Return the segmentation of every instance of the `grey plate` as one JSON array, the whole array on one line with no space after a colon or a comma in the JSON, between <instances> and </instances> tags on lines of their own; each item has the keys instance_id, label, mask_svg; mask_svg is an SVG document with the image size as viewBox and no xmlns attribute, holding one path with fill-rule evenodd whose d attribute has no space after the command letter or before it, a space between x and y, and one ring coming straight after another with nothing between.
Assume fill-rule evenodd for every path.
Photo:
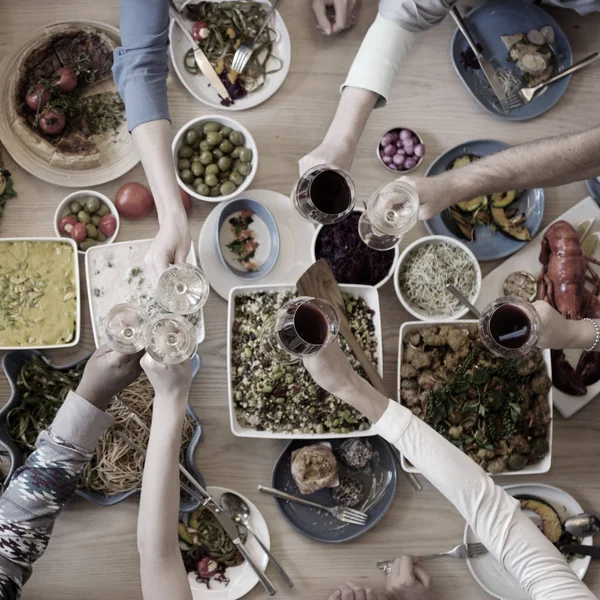
<instances>
[{"instance_id":1,"label":"grey plate","mask_svg":"<svg viewBox=\"0 0 600 600\"><path fill-rule=\"evenodd\" d=\"M10 479L18 468L22 466L24 462L23 451L13 442L6 429L6 421L8 413L21 402L21 395L16 384L18 373L27 359L34 355L39 355L52 368L58 371L64 372L87 360L91 354L70 364L62 366L53 365L41 352L33 350L18 350L7 353L3 358L2 366L11 387L11 397L0 412L0 443L8 453L10 458L10 466L5 485L8 485ZM204 480L194 463L194 454L202 435L202 425L188 402L187 412L196 422L194 434L186 450L185 457L186 467L204 487ZM76 494L96 504L103 506L110 506L118 503L135 494L139 493L139 489L108 496L99 493L78 488ZM198 507L200 502L195 500L191 501L183 500L179 509L183 512L188 512ZM198 373L201 366L200 357L196 354L192 359L192 365L193 379Z\"/></svg>"},{"instance_id":2,"label":"grey plate","mask_svg":"<svg viewBox=\"0 0 600 600\"><path fill-rule=\"evenodd\" d=\"M594 178L589 178L586 182L588 189L592 197L600 204L600 183Z\"/></svg>"},{"instance_id":3,"label":"grey plate","mask_svg":"<svg viewBox=\"0 0 600 600\"><path fill-rule=\"evenodd\" d=\"M329 513L298 504L275 498L278 507L283 515L298 532L307 537L316 541L326 543L340 543L349 541L359 537L374 527L385 515L394 501L397 484L397 469L392 450L388 443L378 436L366 438L378 455L371 461L372 475L362 475L356 476L365 482L367 499L354 508L368 513L369 517L366 526L360 526L342 523L334 518ZM274 468L272 479L272 487L303 498L328 506L335 505L331 489L323 489L311 495L301 496L291 474L291 455L293 451L307 445L311 445L320 441L295 440L288 445L278 459ZM339 473L341 477L354 474L339 461ZM346 440L327 440L332 446L334 452Z\"/></svg>"}]
</instances>

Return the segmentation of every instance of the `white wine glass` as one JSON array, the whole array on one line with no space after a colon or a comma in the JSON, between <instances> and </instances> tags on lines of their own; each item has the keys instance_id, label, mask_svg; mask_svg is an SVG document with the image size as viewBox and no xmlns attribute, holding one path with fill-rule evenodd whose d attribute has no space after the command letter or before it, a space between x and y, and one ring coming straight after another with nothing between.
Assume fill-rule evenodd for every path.
<instances>
[{"instance_id":1,"label":"white wine glass","mask_svg":"<svg viewBox=\"0 0 600 600\"><path fill-rule=\"evenodd\" d=\"M178 364L192 357L197 348L197 334L195 328L185 317L175 314L158 315L148 326L148 339L146 347L147 353L158 362L165 364Z\"/></svg>"},{"instance_id":2,"label":"white wine glass","mask_svg":"<svg viewBox=\"0 0 600 600\"><path fill-rule=\"evenodd\" d=\"M168 312L184 315L191 314L201 309L207 301L210 289L208 281L202 271L194 265L186 263L178 263L165 270L159 280L156 295L157 302Z\"/></svg>"},{"instance_id":3,"label":"white wine glass","mask_svg":"<svg viewBox=\"0 0 600 600\"><path fill-rule=\"evenodd\" d=\"M114 306L107 315L104 324L103 336L106 343L110 348L117 352L124 354L134 354L144 349L147 341L148 327L148 320L146 314L141 308L134 304L128 303L123 303Z\"/></svg>"}]
</instances>

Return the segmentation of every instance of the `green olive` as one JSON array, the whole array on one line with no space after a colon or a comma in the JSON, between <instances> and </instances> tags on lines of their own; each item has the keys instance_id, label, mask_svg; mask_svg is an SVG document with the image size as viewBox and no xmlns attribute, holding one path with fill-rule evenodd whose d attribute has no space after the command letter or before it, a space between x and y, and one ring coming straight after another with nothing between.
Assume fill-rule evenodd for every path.
<instances>
[{"instance_id":1,"label":"green olive","mask_svg":"<svg viewBox=\"0 0 600 600\"><path fill-rule=\"evenodd\" d=\"M80 210L77 215L77 220L82 223L86 224L91 223L91 217L89 213L83 210Z\"/></svg>"},{"instance_id":2,"label":"green olive","mask_svg":"<svg viewBox=\"0 0 600 600\"><path fill-rule=\"evenodd\" d=\"M224 136L222 137L226 137L233 131L232 128L231 128L227 126L223 126L220 130L219 132Z\"/></svg>"},{"instance_id":3,"label":"green olive","mask_svg":"<svg viewBox=\"0 0 600 600\"><path fill-rule=\"evenodd\" d=\"M88 238L85 239L85 240L79 243L79 249L83 251L86 251L93 246L97 245L97 240Z\"/></svg>"},{"instance_id":4,"label":"green olive","mask_svg":"<svg viewBox=\"0 0 600 600\"><path fill-rule=\"evenodd\" d=\"M234 171L229 176L229 180L236 184L238 186L242 184L244 180L245 179L243 175L238 172Z\"/></svg>"},{"instance_id":5,"label":"green olive","mask_svg":"<svg viewBox=\"0 0 600 600\"><path fill-rule=\"evenodd\" d=\"M197 160L191 163L191 170L194 175L194 176L199 177L203 175L205 171L205 168L203 164L198 160Z\"/></svg>"},{"instance_id":6,"label":"green olive","mask_svg":"<svg viewBox=\"0 0 600 600\"><path fill-rule=\"evenodd\" d=\"M204 179L201 177L196 177L191 185L195 188L199 185L203 183L204 183Z\"/></svg>"},{"instance_id":7,"label":"green olive","mask_svg":"<svg viewBox=\"0 0 600 600\"><path fill-rule=\"evenodd\" d=\"M100 201L97 197L93 196L89 196L86 200L85 204L84 205L84 209L89 213L93 213L98 210L98 209L100 205Z\"/></svg>"},{"instance_id":8,"label":"green olive","mask_svg":"<svg viewBox=\"0 0 600 600\"><path fill-rule=\"evenodd\" d=\"M240 151L241 148L236 146L237 147L234 147L230 154L231 158L235 159L239 159L239 155Z\"/></svg>"},{"instance_id":9,"label":"green olive","mask_svg":"<svg viewBox=\"0 0 600 600\"><path fill-rule=\"evenodd\" d=\"M211 147L207 140L202 140L199 145L200 152L201 151L205 151L210 150Z\"/></svg>"},{"instance_id":10,"label":"green olive","mask_svg":"<svg viewBox=\"0 0 600 600\"><path fill-rule=\"evenodd\" d=\"M241 146L243 145L245 140L244 136L241 132L233 130L229 135L229 141L235 146Z\"/></svg>"},{"instance_id":11,"label":"green olive","mask_svg":"<svg viewBox=\"0 0 600 600\"><path fill-rule=\"evenodd\" d=\"M186 144L193 147L194 146L198 144L200 137L199 133L194 129L190 129L186 132L185 136L185 140Z\"/></svg>"},{"instance_id":12,"label":"green olive","mask_svg":"<svg viewBox=\"0 0 600 600\"><path fill-rule=\"evenodd\" d=\"M210 188L210 192L209 196L212 197L219 197L221 194L218 186L217 186Z\"/></svg>"},{"instance_id":13,"label":"green olive","mask_svg":"<svg viewBox=\"0 0 600 600\"><path fill-rule=\"evenodd\" d=\"M95 225L91 223L86 225L87 235L87 237L91 238L96 239L98 231Z\"/></svg>"},{"instance_id":14,"label":"green olive","mask_svg":"<svg viewBox=\"0 0 600 600\"><path fill-rule=\"evenodd\" d=\"M210 187L216 186L218 184L218 180L216 175L211 173L206 175L205 180L206 185Z\"/></svg>"},{"instance_id":15,"label":"green olive","mask_svg":"<svg viewBox=\"0 0 600 600\"><path fill-rule=\"evenodd\" d=\"M72 201L69 205L69 209L72 213L76 215L82 208L82 206L80 203L76 201Z\"/></svg>"},{"instance_id":16,"label":"green olive","mask_svg":"<svg viewBox=\"0 0 600 600\"><path fill-rule=\"evenodd\" d=\"M180 173L180 177L183 182L188 184L193 182L192 181L194 180L194 176L191 170L189 169L185 169Z\"/></svg>"},{"instance_id":17,"label":"green olive","mask_svg":"<svg viewBox=\"0 0 600 600\"><path fill-rule=\"evenodd\" d=\"M99 229L97 232L97 236L96 240L99 242L103 242L107 240L107 236L105 236Z\"/></svg>"},{"instance_id":18,"label":"green olive","mask_svg":"<svg viewBox=\"0 0 600 600\"><path fill-rule=\"evenodd\" d=\"M91 221L93 225L98 226L100 223L102 217L98 216L99 215L95 215L91 217Z\"/></svg>"},{"instance_id":19,"label":"green olive","mask_svg":"<svg viewBox=\"0 0 600 600\"><path fill-rule=\"evenodd\" d=\"M190 160L186 158L181 158L183 159L179 159L177 164L178 168L180 171L188 169L190 169L191 165L191 161Z\"/></svg>"},{"instance_id":20,"label":"green olive","mask_svg":"<svg viewBox=\"0 0 600 600\"><path fill-rule=\"evenodd\" d=\"M239 159L244 163L251 163L253 154L251 149L250 148L242 147L244 148L240 148Z\"/></svg>"},{"instance_id":21,"label":"green olive","mask_svg":"<svg viewBox=\"0 0 600 600\"><path fill-rule=\"evenodd\" d=\"M217 164L212 163L212 164L207 165L205 172L206 175L211 174L215 174L215 175L219 173L219 168Z\"/></svg>"},{"instance_id":22,"label":"green olive","mask_svg":"<svg viewBox=\"0 0 600 600\"><path fill-rule=\"evenodd\" d=\"M219 144L219 150L220 150L225 154L230 154L234 148L233 144L228 140L226 139Z\"/></svg>"},{"instance_id":23,"label":"green olive","mask_svg":"<svg viewBox=\"0 0 600 600\"><path fill-rule=\"evenodd\" d=\"M110 208L104 203L100 205L100 206L96 212L96 215L102 217L110 213Z\"/></svg>"},{"instance_id":24,"label":"green olive","mask_svg":"<svg viewBox=\"0 0 600 600\"><path fill-rule=\"evenodd\" d=\"M203 132L205 135L211 132L218 132L222 127L222 125L218 123L214 122L207 122L203 127Z\"/></svg>"},{"instance_id":25,"label":"green olive","mask_svg":"<svg viewBox=\"0 0 600 600\"><path fill-rule=\"evenodd\" d=\"M231 158L229 157L224 156L220 158L219 157L217 164L218 168L222 171L229 171L231 167L233 162Z\"/></svg>"},{"instance_id":26,"label":"green olive","mask_svg":"<svg viewBox=\"0 0 600 600\"><path fill-rule=\"evenodd\" d=\"M203 151L201 155L200 156L200 161L203 165L207 165L213 162L213 156L211 152L209 151Z\"/></svg>"},{"instance_id":27,"label":"green olive","mask_svg":"<svg viewBox=\"0 0 600 600\"><path fill-rule=\"evenodd\" d=\"M203 183L196 187L196 192L200 195L205 196L209 196L210 192L210 190L209 186L204 183Z\"/></svg>"},{"instance_id":28,"label":"green olive","mask_svg":"<svg viewBox=\"0 0 600 600\"><path fill-rule=\"evenodd\" d=\"M223 139L223 136L217 131L212 131L207 133L206 138L207 142L212 146L216 146L216 145L220 144Z\"/></svg>"},{"instance_id":29,"label":"green olive","mask_svg":"<svg viewBox=\"0 0 600 600\"><path fill-rule=\"evenodd\" d=\"M236 184L230 181L225 181L227 182L222 183L220 187L220 191L221 195L228 195L232 193L236 190Z\"/></svg>"},{"instance_id":30,"label":"green olive","mask_svg":"<svg viewBox=\"0 0 600 600\"><path fill-rule=\"evenodd\" d=\"M193 156L194 152L192 147L188 145L182 145L179 149L178 154L179 158L190 158Z\"/></svg>"},{"instance_id":31,"label":"green olive","mask_svg":"<svg viewBox=\"0 0 600 600\"><path fill-rule=\"evenodd\" d=\"M244 176L247 176L251 174L252 168L251 164L247 163L243 163L239 164L236 170L241 174Z\"/></svg>"},{"instance_id":32,"label":"green olive","mask_svg":"<svg viewBox=\"0 0 600 600\"><path fill-rule=\"evenodd\" d=\"M221 150L217 148L218 149L214 149L212 153L215 161L224 156L224 154Z\"/></svg>"},{"instance_id":33,"label":"green olive","mask_svg":"<svg viewBox=\"0 0 600 600\"><path fill-rule=\"evenodd\" d=\"M513 454L508 458L507 465L509 471L516 471L520 470L526 466L527 462L527 458L520 454Z\"/></svg>"},{"instance_id":34,"label":"green olive","mask_svg":"<svg viewBox=\"0 0 600 600\"><path fill-rule=\"evenodd\" d=\"M230 171L227 171L219 173L218 177L220 182L228 181L231 173Z\"/></svg>"}]
</instances>

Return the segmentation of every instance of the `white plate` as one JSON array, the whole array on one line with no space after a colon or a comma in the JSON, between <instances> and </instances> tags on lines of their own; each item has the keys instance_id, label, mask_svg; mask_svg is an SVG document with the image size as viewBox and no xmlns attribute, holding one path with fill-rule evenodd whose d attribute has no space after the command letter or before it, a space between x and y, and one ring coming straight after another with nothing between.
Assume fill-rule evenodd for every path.
<instances>
[{"instance_id":1,"label":"white plate","mask_svg":"<svg viewBox=\"0 0 600 600\"><path fill-rule=\"evenodd\" d=\"M221 105L219 96L204 76L200 74L196 75L189 73L184 66L184 56L190 48L189 43L181 29L171 20L169 31L171 61L180 80L189 92L197 99L207 105L225 111L238 111L248 109L263 103L273 95L282 85L288 73L291 60L291 43L288 30L279 12L275 10L273 27L278 35L273 47L273 54L283 60L283 66L278 72L268 75L265 84L257 91L248 93L245 97L237 100L229 107ZM197 0L188 0L181 5L181 11L189 3L196 4ZM264 1L265 5L270 6L269 1ZM274 65L277 61L271 61Z\"/></svg>"},{"instance_id":2,"label":"white plate","mask_svg":"<svg viewBox=\"0 0 600 600\"><path fill-rule=\"evenodd\" d=\"M226 576L231 580L227 586L214 580L210 582L211 590L206 585L197 581L193 573L188 574L188 578L193 600L237 600L251 591L259 581L258 577L246 561L239 566L226 568ZM206 489L218 504L223 493L230 492L235 493L245 501L250 509L250 526L266 547L270 550L270 535L266 521L256 506L249 499L234 491L224 488L211 486ZM245 546L261 568L265 570L268 563L268 557L258 544L252 535L249 535Z\"/></svg>"},{"instance_id":3,"label":"white plate","mask_svg":"<svg viewBox=\"0 0 600 600\"><path fill-rule=\"evenodd\" d=\"M472 575L481 588L491 596L500 600L531 600L531 596L521 588L517 582L500 564L490 553L466 561ZM556 487L539 484L517 484L503 487L510 496L527 495L536 496L547 502L553 506L563 521L568 517L585 512L583 508L570 494ZM585 576L592 557L583 558L574 558L569 565L580 580ZM473 543L479 541L469 526L465 526L464 543ZM583 545L592 545L592 536L583 539Z\"/></svg>"},{"instance_id":4,"label":"white plate","mask_svg":"<svg viewBox=\"0 0 600 600\"><path fill-rule=\"evenodd\" d=\"M551 388L548 397L549 415L551 419L548 432L548 444L549 448L548 452L542 461L533 465L529 465L518 471L507 471L497 474L489 474L493 477L531 475L547 473L551 467L551 463L553 440L553 394L554 388ZM400 327L398 356L397 389L397 399L400 405L401 403L400 389L401 377L400 369L402 361L403 341L405 336L412 331L434 326L443 325L447 325L460 326L464 324L477 324L478 320L463 320L459 321L447 320L443 321L442 320L435 322L424 322L420 321L406 322ZM420 474L420 471L407 461L403 455L401 455L401 465L404 471L408 473ZM543 355L547 371L550 377L552 376L551 362L549 350L544 350Z\"/></svg>"},{"instance_id":5,"label":"white plate","mask_svg":"<svg viewBox=\"0 0 600 600\"><path fill-rule=\"evenodd\" d=\"M480 311L488 304L499 297L504 295L503 290L504 281L508 275L516 271L525 270L537 277L541 269L539 258L541 243L546 228L521 250L506 260L483 279L480 295L475 305ZM553 387L555 405L557 409L564 418L569 418L596 397L600 392L600 381L588 387L588 393L584 396L570 396ZM579 223L591 217L596 219L591 231L600 233L600 208L597 202L591 197L587 197L564 213L555 221L564 220L576 227ZM566 357L575 367L582 351L566 351ZM595 258L600 258L600 252L596 251Z\"/></svg>"},{"instance_id":6,"label":"white plate","mask_svg":"<svg viewBox=\"0 0 600 600\"><path fill-rule=\"evenodd\" d=\"M130 270L135 267L142 269L146 268L144 259L146 252L153 240L149 239L115 243L108 245L93 246L85 253L85 265L88 299L94 339L97 348L102 342L101 336L103 319L111 308L117 304L131 301L131 295L135 288L128 280ZM96 261L102 261L103 266L107 265L109 261L112 266L111 277L102 283L99 280L102 273L100 269L94 268ZM197 326L198 343L202 342L205 337L203 310ZM188 256L186 262L197 265L193 245ZM100 297L93 294L96 288L103 289L104 293Z\"/></svg>"},{"instance_id":7,"label":"white plate","mask_svg":"<svg viewBox=\"0 0 600 600\"><path fill-rule=\"evenodd\" d=\"M372 436L376 435L374 428L343 434L290 434L256 430L251 428L244 428L238 423L233 402L233 389L231 377L232 328L235 316L235 298L241 294L260 292L283 292L295 288L295 284L289 284L263 285L253 285L236 287L231 290L228 301L227 344L227 369L229 406L231 430L234 435L240 437L293 440L294 439L337 439ZM371 286L340 284L340 289L344 292L353 294L364 299L369 308L374 311L373 320L377 340L378 372L383 378L383 353L381 315L378 290Z\"/></svg>"},{"instance_id":8,"label":"white plate","mask_svg":"<svg viewBox=\"0 0 600 600\"><path fill-rule=\"evenodd\" d=\"M314 232L314 226L299 216L293 209L289 198L276 192L265 190L248 190L238 197L257 200L266 206L277 223L280 239L280 253L276 264L272 270L258 281L263 285L269 285L298 280L311 264L311 245ZM226 204L220 204L208 215L201 229L198 245L198 252L202 268L215 292L227 300L232 289L237 286L244 285L247 280L236 276L224 266L216 250L216 232L220 214Z\"/></svg>"}]
</instances>

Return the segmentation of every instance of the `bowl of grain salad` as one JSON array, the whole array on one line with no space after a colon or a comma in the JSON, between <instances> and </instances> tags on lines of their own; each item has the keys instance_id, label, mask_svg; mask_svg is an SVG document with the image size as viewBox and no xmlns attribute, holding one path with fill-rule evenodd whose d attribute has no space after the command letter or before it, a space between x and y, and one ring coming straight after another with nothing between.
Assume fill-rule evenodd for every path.
<instances>
[{"instance_id":1,"label":"bowl of grain salad","mask_svg":"<svg viewBox=\"0 0 600 600\"><path fill-rule=\"evenodd\" d=\"M267 286L242 286L231 289L229 300L227 350L230 421L232 433L240 437L280 439L333 439L375 435L370 422L354 409L316 385L302 364L282 365L261 353L260 336L264 321L276 312L283 303L299 294L291 283ZM382 376L382 334L378 290L371 286L340 284L345 299L347 316L359 342ZM345 340L340 337L340 343L354 369L364 376L362 369L352 354Z\"/></svg>"}]
</instances>

